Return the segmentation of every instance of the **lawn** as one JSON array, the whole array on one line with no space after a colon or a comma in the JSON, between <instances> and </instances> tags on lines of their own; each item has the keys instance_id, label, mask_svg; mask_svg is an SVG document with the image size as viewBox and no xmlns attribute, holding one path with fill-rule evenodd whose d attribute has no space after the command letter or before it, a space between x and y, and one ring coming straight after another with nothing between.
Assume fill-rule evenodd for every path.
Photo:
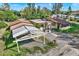
<instances>
[{"instance_id":1,"label":"lawn","mask_svg":"<svg viewBox=\"0 0 79 59\"><path fill-rule=\"evenodd\" d=\"M20 53L18 53L16 44L11 47L10 47L7 49L5 49L5 47L4 42L0 40L0 56L23 56L34 55L35 53L39 54L40 53L44 54L42 53L46 53L52 48L54 48L58 45L54 44L52 43L54 42L51 42L47 43L44 47L40 47L36 46L29 48L25 48L20 45L19 48L20 46ZM40 52L39 53L39 51L40 51Z\"/></svg>"},{"instance_id":2,"label":"lawn","mask_svg":"<svg viewBox=\"0 0 79 59\"><path fill-rule=\"evenodd\" d=\"M61 32L72 33L79 33L79 24L75 24L73 22L70 26L72 27L66 30L60 30Z\"/></svg>"}]
</instances>

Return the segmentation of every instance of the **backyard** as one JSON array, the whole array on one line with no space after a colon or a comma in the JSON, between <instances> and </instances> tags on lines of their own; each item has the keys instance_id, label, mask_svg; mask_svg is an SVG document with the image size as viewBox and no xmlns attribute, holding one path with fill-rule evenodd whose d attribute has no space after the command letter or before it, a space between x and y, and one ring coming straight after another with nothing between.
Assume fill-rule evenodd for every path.
<instances>
[{"instance_id":1,"label":"backyard","mask_svg":"<svg viewBox=\"0 0 79 59\"><path fill-rule=\"evenodd\" d=\"M38 46L33 46L29 48L27 48L23 47L19 42L20 54L17 50L17 47L16 42L12 42L16 39L13 39L11 35L11 31L10 30L6 30L5 32L4 30L4 38L1 38L0 41L0 55L3 56L19 56L32 55L36 54L43 53L43 54L48 52L51 48L54 48L58 45L56 43L52 42L48 42L42 47ZM43 37L39 37L40 40L43 40ZM47 39L45 40L47 41ZM25 44L27 44L26 42Z\"/></svg>"},{"instance_id":2,"label":"backyard","mask_svg":"<svg viewBox=\"0 0 79 59\"><path fill-rule=\"evenodd\" d=\"M52 48L55 48L57 46L55 45L51 42L46 44L46 46L42 47L35 46L30 48L25 48L20 45L19 47L20 49L20 54L17 50L17 48L16 44L11 47L10 47L7 49L5 49L5 47L4 42L0 40L0 56L20 56L33 55L36 53L38 54L41 53L43 54L48 52L46 51L48 51Z\"/></svg>"},{"instance_id":3,"label":"backyard","mask_svg":"<svg viewBox=\"0 0 79 59\"><path fill-rule=\"evenodd\" d=\"M58 29L57 29L53 27L52 31L53 30L52 33L51 32L46 32L47 35L46 37L42 35L41 37L38 38L35 37L34 39L33 38L31 38L31 36L30 37L31 39L28 39L28 41L26 40L27 39L27 37L24 38L24 36L26 36L26 33L25 32L26 32L26 29L31 31L28 31L29 34L31 32L33 33L34 28L33 30L32 29L30 29L31 26L30 27L28 27L28 23L30 24L30 23L32 23L34 27L37 27L38 29L44 26L43 24L39 24L39 23L32 23L32 21L31 21L32 19L38 19L39 20L39 19L42 19L42 21L45 21L45 19L52 22L50 19L51 19L52 17L51 17L53 15L54 17L53 17L53 20L55 18L55 15L56 15L56 17L59 17L62 18L62 17L58 16L58 14L62 14L64 16L65 15L65 16L70 16L72 14L71 11L73 11L73 10L71 10L71 8L72 6L69 6L68 10L67 11L63 11L61 10L62 6L64 5L60 3L60 4L57 3L52 5L51 9L52 8L52 10L49 10L49 8L47 8L48 5L45 7L42 8L41 5L36 7L37 4L36 3L27 3L27 6L18 11L18 10L11 9L11 7L9 3L4 3L2 4L2 7L0 7L1 10L0 10L0 56L31 56L31 55L34 56L34 55L39 55L40 54L42 55L42 54L45 54L50 51L51 52L50 50L52 49L53 50L53 48L55 48L59 46L59 48L61 48L60 45L64 44L65 41L64 40L66 40L68 43L69 41L67 41L67 40L69 40L69 39L67 39L67 37L66 38L63 38L63 40L61 40L62 38L59 38L56 36L56 37L54 37L55 35L53 36L54 32L57 32L60 33L61 32L61 34L59 34L59 36L63 36L64 37L64 35L62 35L62 34L66 34L65 36L67 36L68 33L70 35L70 34L73 35L73 37L75 36L76 37L79 39L79 21L78 22L75 22L75 19L73 20L73 22L69 22L69 17L66 17L68 19L69 25L68 26L70 26L70 28L64 30L62 30L59 28L60 27L59 24L60 23L58 18L58 24L57 27ZM19 30L15 31L15 33L18 33L17 35L15 35L16 36L16 38L18 37L19 40L21 37L22 41L21 42L18 42L18 47L17 47L17 44L15 39L15 37L13 37L13 32L12 33L11 26L13 26L13 25L11 25L13 21L15 21L15 23L19 24L19 25L13 24L17 26L15 26L13 31L14 31L15 29L18 29L18 28L20 29L20 31ZM18 19L22 19L22 20L19 20L22 21L23 19L25 19L25 21L24 22L19 22L19 23L17 23L16 21L18 21ZM47 26L47 21L45 22L45 27L48 29L50 28L46 27ZM23 32L22 37L18 34ZM25 22L27 19L29 22L27 22L27 23ZM20 52L18 52L18 48L19 48ZM53 25L54 23L52 24L52 26L55 26ZM35 30L35 34L37 30ZM16 7L18 9L19 7ZM55 8L52 8L52 7L55 7ZM63 20L66 20L66 19L63 19ZM27 25L25 28L25 25ZM35 42L32 42L32 40ZM59 44L58 44L58 41L59 41ZM59 50L56 53L59 52ZM21 23L20 25L19 23ZM21 29L19 27L21 27ZM44 30L46 29L44 28ZM64 23L64 22L61 22ZM78 24L75 24L78 23ZM34 35L34 34L31 34ZM6 7L4 8L4 7ZM6 8L8 8L6 9ZM56 10L56 9L58 9ZM56 21L54 20L56 22ZM22 26L24 26L22 27ZM15 28L15 27L17 27ZM25 30L25 32L24 31ZM45 34L45 32L44 33ZM23 39L25 39L23 40ZM44 40L44 39L46 39ZM59 39L61 39L59 40ZM30 41L30 43L29 42ZM23 42L21 43L21 42ZM61 44L59 45L59 44ZM30 23L29 22L30 22ZM49 25L50 25L50 24ZM29 28L29 29L28 29ZM22 30L21 30L22 29ZM50 29L51 30L51 29ZM41 31L42 32L42 31ZM38 32L37 32L38 33ZM53 34L52 33L53 33ZM18 36L17 35L18 35ZM35 35L36 36L36 35ZM31 39L32 39L32 40ZM57 41L58 40L58 41ZM14 42L15 41L15 42ZM26 42L27 41L27 42ZM41 41L41 42L40 42ZM61 43L62 42L62 43ZM45 44L44 44L45 43ZM55 50L54 50L55 51ZM52 54L52 53L51 54Z\"/></svg>"}]
</instances>

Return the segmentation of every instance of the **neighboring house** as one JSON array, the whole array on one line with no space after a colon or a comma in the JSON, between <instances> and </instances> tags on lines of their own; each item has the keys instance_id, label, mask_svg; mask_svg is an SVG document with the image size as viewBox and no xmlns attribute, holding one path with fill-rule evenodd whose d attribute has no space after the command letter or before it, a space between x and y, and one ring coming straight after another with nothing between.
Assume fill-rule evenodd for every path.
<instances>
[{"instance_id":1,"label":"neighboring house","mask_svg":"<svg viewBox=\"0 0 79 59\"><path fill-rule=\"evenodd\" d=\"M41 32L42 34L42 32L31 24L31 22L27 20L22 19L20 20L15 21L10 24L10 29L12 32L13 38L14 38L18 41L20 41L30 39L36 37L42 36Z\"/></svg>"},{"instance_id":2,"label":"neighboring house","mask_svg":"<svg viewBox=\"0 0 79 59\"><path fill-rule=\"evenodd\" d=\"M72 16L73 14L74 18L79 19L79 11L72 11Z\"/></svg>"},{"instance_id":3,"label":"neighboring house","mask_svg":"<svg viewBox=\"0 0 79 59\"><path fill-rule=\"evenodd\" d=\"M76 11L72 11L72 15L79 15L79 11L78 10Z\"/></svg>"},{"instance_id":4,"label":"neighboring house","mask_svg":"<svg viewBox=\"0 0 79 59\"><path fill-rule=\"evenodd\" d=\"M66 21L61 18L57 17L54 17L50 19L52 23L52 25L56 27L56 28L60 27L58 28L66 27L70 25L70 23Z\"/></svg>"},{"instance_id":5,"label":"neighboring house","mask_svg":"<svg viewBox=\"0 0 79 59\"><path fill-rule=\"evenodd\" d=\"M53 18L59 16L61 18L66 19L67 17L67 15L63 14L54 14L50 17Z\"/></svg>"}]
</instances>

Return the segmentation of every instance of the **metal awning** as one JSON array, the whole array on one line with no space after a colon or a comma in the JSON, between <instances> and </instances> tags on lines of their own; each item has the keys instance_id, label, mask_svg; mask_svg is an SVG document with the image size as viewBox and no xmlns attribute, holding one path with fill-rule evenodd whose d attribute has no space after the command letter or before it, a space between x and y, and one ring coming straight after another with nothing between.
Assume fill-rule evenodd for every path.
<instances>
[{"instance_id":1,"label":"metal awning","mask_svg":"<svg viewBox=\"0 0 79 59\"><path fill-rule=\"evenodd\" d=\"M31 34L36 34L37 30L38 31L40 30L35 27L31 26L25 26Z\"/></svg>"},{"instance_id":2,"label":"metal awning","mask_svg":"<svg viewBox=\"0 0 79 59\"><path fill-rule=\"evenodd\" d=\"M12 30L13 38L15 38L21 35L28 33L28 30L23 26L21 27L20 27L16 29Z\"/></svg>"},{"instance_id":3,"label":"metal awning","mask_svg":"<svg viewBox=\"0 0 79 59\"><path fill-rule=\"evenodd\" d=\"M38 28L31 26L22 26L16 29L12 30L13 38L16 38L21 35L26 34L28 34L18 39L18 41L25 40L36 37L42 36L43 35L43 31L42 33ZM30 32L30 34L27 33ZM30 35L31 35L31 36L30 37Z\"/></svg>"}]
</instances>

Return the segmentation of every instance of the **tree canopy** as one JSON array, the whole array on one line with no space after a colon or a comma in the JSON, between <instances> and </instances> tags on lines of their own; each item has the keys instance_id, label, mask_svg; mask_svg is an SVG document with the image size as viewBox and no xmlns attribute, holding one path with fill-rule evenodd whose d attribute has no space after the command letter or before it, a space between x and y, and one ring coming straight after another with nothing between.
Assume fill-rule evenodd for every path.
<instances>
[{"instance_id":1,"label":"tree canopy","mask_svg":"<svg viewBox=\"0 0 79 59\"><path fill-rule=\"evenodd\" d=\"M18 18L17 15L16 15L11 11L0 11L0 21L12 21L17 19Z\"/></svg>"},{"instance_id":2,"label":"tree canopy","mask_svg":"<svg viewBox=\"0 0 79 59\"><path fill-rule=\"evenodd\" d=\"M28 3L27 5L29 6L25 8L21 11L21 17L23 17L29 19L41 18L45 17L43 18L47 18L50 14L51 16L51 11L45 7L44 6L41 10L40 6L36 6L38 7L36 9L35 5L36 7L35 3Z\"/></svg>"},{"instance_id":3,"label":"tree canopy","mask_svg":"<svg viewBox=\"0 0 79 59\"><path fill-rule=\"evenodd\" d=\"M53 10L55 14L60 14L61 13L61 9L63 5L62 3L57 3L53 4L52 12Z\"/></svg>"}]
</instances>

